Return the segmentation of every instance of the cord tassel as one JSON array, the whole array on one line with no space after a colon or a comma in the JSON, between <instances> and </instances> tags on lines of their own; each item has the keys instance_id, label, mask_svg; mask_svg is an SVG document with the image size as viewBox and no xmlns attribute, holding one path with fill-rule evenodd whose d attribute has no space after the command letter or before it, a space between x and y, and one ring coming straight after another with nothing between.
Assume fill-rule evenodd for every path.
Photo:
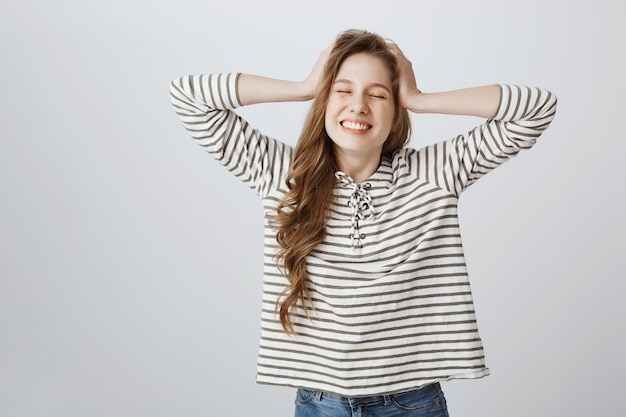
<instances>
[{"instance_id":1,"label":"cord tassel","mask_svg":"<svg viewBox=\"0 0 626 417\"><path fill-rule=\"evenodd\" d=\"M375 217L371 196L368 191L372 185L368 183L358 184L348 175L341 171L337 171L334 176L342 182L343 187L351 189L351 194L347 204L351 209L351 231L350 236L352 248L362 248L362 241L366 236L360 232L360 226L359 222L366 219L371 219Z\"/></svg>"}]
</instances>

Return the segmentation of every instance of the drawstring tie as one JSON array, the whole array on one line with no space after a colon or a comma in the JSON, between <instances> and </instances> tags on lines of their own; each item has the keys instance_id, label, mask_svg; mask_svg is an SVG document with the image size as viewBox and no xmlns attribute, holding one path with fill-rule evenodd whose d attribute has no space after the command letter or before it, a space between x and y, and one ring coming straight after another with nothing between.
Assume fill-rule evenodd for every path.
<instances>
[{"instance_id":1,"label":"drawstring tie","mask_svg":"<svg viewBox=\"0 0 626 417\"><path fill-rule=\"evenodd\" d=\"M352 248L358 248L362 247L362 240L366 236L360 232L359 221L366 219L370 219L374 218L374 208L372 204L372 199L368 191L371 187L370 183L358 184L348 175L341 171L335 173L336 178L340 180L344 188L351 188L351 194L347 204L351 209L351 231L350 235Z\"/></svg>"}]
</instances>

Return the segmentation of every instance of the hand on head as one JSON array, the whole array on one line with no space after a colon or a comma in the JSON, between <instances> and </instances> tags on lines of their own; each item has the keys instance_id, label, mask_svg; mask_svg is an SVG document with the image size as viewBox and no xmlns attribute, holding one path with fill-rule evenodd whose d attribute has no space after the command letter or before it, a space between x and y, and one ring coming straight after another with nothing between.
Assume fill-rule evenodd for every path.
<instances>
[{"instance_id":1,"label":"hand on head","mask_svg":"<svg viewBox=\"0 0 626 417\"><path fill-rule=\"evenodd\" d=\"M307 91L310 91L311 97L315 97L317 94L320 80L330 53L334 44L332 44L321 52L309 75L304 79L303 83Z\"/></svg>"},{"instance_id":2,"label":"hand on head","mask_svg":"<svg viewBox=\"0 0 626 417\"><path fill-rule=\"evenodd\" d=\"M407 58L396 44L392 42L388 42L389 49L396 58L398 64L398 68L400 76L399 83L399 100L400 104L403 108L407 108L411 97L421 94L421 90L417 86L415 77L411 61Z\"/></svg>"},{"instance_id":3,"label":"hand on head","mask_svg":"<svg viewBox=\"0 0 626 417\"><path fill-rule=\"evenodd\" d=\"M399 47L394 43L388 40L387 44L390 52L395 56L397 63L400 77L399 82L399 100L400 104L403 108L407 108L411 98L422 93L417 85L411 61L407 59ZM335 43L333 43L320 53L317 60L308 76L302 82L311 97L315 97L318 91L320 81L327 61Z\"/></svg>"}]
</instances>

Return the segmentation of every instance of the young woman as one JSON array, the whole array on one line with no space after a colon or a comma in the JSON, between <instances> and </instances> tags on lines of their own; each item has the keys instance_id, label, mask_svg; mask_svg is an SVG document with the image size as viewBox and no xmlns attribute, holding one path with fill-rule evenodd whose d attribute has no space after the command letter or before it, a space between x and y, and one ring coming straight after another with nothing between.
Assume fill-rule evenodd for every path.
<instances>
[{"instance_id":1,"label":"young woman","mask_svg":"<svg viewBox=\"0 0 626 417\"><path fill-rule=\"evenodd\" d=\"M332 46L321 54L309 76L301 83L242 74L188 75L171 82L171 99L178 115L193 138L228 169L255 190L263 202L265 214L265 238L263 300L257 382L297 387L296 416L349 416L367 410L367 416L446 416L446 403L438 382L458 378L478 378L488 374L478 331L462 247L457 212L458 196L472 183L524 149L530 148L550 123L556 111L556 97L546 90L508 85L494 85L427 94L418 90L411 64L397 46L370 32L351 30L340 34ZM254 129L232 110L244 104L312 100L313 104L295 149ZM406 147L410 131L408 111L479 116L488 120L467 133L419 150Z\"/></svg>"}]
</instances>

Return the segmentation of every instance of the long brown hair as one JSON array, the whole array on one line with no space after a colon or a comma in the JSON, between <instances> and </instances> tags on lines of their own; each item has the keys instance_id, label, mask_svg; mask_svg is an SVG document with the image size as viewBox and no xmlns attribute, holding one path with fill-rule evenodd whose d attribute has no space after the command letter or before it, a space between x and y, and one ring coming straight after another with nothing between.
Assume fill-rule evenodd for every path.
<instances>
[{"instance_id":1,"label":"long brown hair","mask_svg":"<svg viewBox=\"0 0 626 417\"><path fill-rule=\"evenodd\" d=\"M366 31L356 30L349 30L338 34L326 63L315 98L294 151L291 170L286 180L288 191L279 205L276 216L278 227L277 238L280 248L277 258L289 282L276 305L282 327L288 334L294 334L292 319L299 303L308 318L310 308L314 308L307 282L306 256L326 237L326 222L327 212L332 200L333 190L336 180L335 173L338 169L332 141L328 136L325 127L325 112L332 86L342 64L349 56L359 53L367 53L380 59L387 65L391 74L395 109L394 122L389 136L383 145L382 156L389 156L404 146L408 141L410 130L410 119L406 109L401 108L398 95L399 73L396 60L382 37Z\"/></svg>"}]
</instances>

